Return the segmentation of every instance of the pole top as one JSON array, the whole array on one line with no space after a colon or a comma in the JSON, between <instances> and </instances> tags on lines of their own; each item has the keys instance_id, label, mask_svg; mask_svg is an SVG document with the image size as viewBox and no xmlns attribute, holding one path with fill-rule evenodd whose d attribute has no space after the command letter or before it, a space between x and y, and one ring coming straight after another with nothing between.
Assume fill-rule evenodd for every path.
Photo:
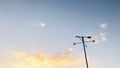
<instances>
[{"instance_id":1,"label":"pole top","mask_svg":"<svg viewBox=\"0 0 120 68\"><path fill-rule=\"evenodd\" d=\"M86 38L91 39L91 36L74 36L77 38Z\"/></svg>"}]
</instances>

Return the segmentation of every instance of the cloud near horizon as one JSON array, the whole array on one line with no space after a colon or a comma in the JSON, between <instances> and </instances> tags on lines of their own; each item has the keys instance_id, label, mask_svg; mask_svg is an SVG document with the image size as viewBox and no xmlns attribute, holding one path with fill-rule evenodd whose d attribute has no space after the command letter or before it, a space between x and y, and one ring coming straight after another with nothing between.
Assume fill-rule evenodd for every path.
<instances>
[{"instance_id":1,"label":"cloud near horizon","mask_svg":"<svg viewBox=\"0 0 120 68\"><path fill-rule=\"evenodd\" d=\"M66 50L63 54L59 53L55 53L54 55L50 56L44 55L46 54L40 54L42 53L34 55L29 55L25 52L24 51L18 52L16 52L12 53L13 58L15 61L14 65L13 63L13 68L77 68L85 66L84 65L84 58L83 60L84 56L79 57L75 58L74 59L72 53L73 51L71 47L70 49Z\"/></svg>"}]
</instances>

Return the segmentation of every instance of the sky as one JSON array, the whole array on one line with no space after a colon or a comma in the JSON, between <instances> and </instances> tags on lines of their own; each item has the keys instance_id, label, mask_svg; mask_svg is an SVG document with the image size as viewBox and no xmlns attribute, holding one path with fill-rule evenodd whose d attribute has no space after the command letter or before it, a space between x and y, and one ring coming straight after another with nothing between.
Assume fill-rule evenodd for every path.
<instances>
[{"instance_id":1,"label":"sky","mask_svg":"<svg viewBox=\"0 0 120 68\"><path fill-rule=\"evenodd\" d=\"M120 7L120 1L118 0L0 0L0 68L86 68L85 64L84 55L82 44L77 44L79 45L73 46L74 41L75 42L80 42L81 40L77 38L74 37L77 36L89 36L89 35L93 38L90 40L96 40L96 42L94 43L86 43L87 47L86 49L87 51L88 60L89 64L89 68L120 68L120 43L119 39L120 31L120 10L119 5Z\"/></svg>"}]
</instances>

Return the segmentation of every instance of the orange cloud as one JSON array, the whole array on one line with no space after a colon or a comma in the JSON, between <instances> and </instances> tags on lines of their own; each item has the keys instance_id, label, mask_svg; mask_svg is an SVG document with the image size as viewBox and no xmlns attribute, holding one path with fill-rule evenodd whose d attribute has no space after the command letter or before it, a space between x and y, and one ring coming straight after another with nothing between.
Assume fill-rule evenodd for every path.
<instances>
[{"instance_id":1,"label":"orange cloud","mask_svg":"<svg viewBox=\"0 0 120 68\"><path fill-rule=\"evenodd\" d=\"M52 56L48 56L44 54L39 54L33 55L31 56L27 54L28 53L21 51L23 52L15 52L13 55L13 57L16 57L13 59L19 59L17 60L16 60L14 64L14 68L77 68L82 67L83 62L84 64L83 59L83 55L82 57L74 58L72 56L72 49L68 49L64 54L58 53L57 53Z\"/></svg>"},{"instance_id":2,"label":"orange cloud","mask_svg":"<svg viewBox=\"0 0 120 68\"><path fill-rule=\"evenodd\" d=\"M16 51L18 52L13 52L11 53L13 58L16 59L21 59L27 57L27 53L23 51Z\"/></svg>"}]
</instances>

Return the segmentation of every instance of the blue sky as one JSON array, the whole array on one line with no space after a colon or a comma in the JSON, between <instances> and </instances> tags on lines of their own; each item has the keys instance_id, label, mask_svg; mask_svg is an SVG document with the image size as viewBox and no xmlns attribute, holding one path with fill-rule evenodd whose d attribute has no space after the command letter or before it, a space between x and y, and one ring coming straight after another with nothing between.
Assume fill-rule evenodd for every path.
<instances>
[{"instance_id":1,"label":"blue sky","mask_svg":"<svg viewBox=\"0 0 120 68\"><path fill-rule=\"evenodd\" d=\"M79 41L79 39L77 39L73 36L80 35L84 35L91 34L95 36L94 40L95 38L100 43L92 44L88 44L87 51L88 56L91 58L90 61L90 67L95 68L118 68L120 67L119 62L120 64L120 49L120 44L119 40L120 30L119 24L120 26L120 10L119 5L120 7L120 1L118 0L0 0L0 53L2 58L4 62L6 62L6 58L9 59L8 57L9 57L11 51L25 51L31 54L34 54L39 51L48 55L50 55L54 53L59 52L63 53L66 49L72 48L73 50L73 56L75 57L79 57L78 53L82 54L83 52L82 44L79 45L75 47L71 43ZM46 26L41 26L40 23L44 23L45 25ZM105 25L105 27L101 27L101 25ZM4 66L3 66L2 68L8 68ZM103 34L102 36L99 34Z\"/></svg>"}]
</instances>

